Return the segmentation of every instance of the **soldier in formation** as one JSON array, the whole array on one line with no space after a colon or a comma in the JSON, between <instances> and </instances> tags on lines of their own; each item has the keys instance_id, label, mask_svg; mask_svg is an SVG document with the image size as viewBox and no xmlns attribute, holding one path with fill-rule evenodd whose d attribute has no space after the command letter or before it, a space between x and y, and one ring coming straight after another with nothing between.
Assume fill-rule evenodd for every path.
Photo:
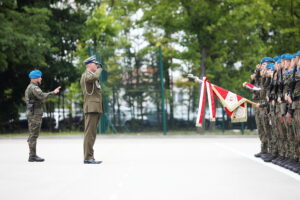
<instances>
[{"instance_id":1,"label":"soldier in formation","mask_svg":"<svg viewBox=\"0 0 300 200\"><path fill-rule=\"evenodd\" d=\"M259 153L255 154L255 157L261 158L266 162L271 162L275 164L286 168L300 174L300 50L295 54L284 54L273 58L269 57L262 58L251 77L251 82L256 90L249 88L253 93L252 97L260 106L254 110L258 133L261 143L261 148Z\"/></svg>"}]
</instances>

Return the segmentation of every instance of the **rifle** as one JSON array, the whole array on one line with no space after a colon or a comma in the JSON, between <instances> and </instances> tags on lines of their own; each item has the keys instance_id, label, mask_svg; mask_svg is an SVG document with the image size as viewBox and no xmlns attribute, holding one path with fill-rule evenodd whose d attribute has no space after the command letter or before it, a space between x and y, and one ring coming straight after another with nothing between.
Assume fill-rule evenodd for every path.
<instances>
[{"instance_id":1,"label":"rifle","mask_svg":"<svg viewBox=\"0 0 300 200\"><path fill-rule=\"evenodd\" d=\"M292 79L290 83L289 82L289 86L288 95L290 95L291 99L294 100L294 93L295 87L297 82L295 78L295 75L297 71L297 67L294 67L293 72Z\"/></svg>"},{"instance_id":2,"label":"rifle","mask_svg":"<svg viewBox=\"0 0 300 200\"><path fill-rule=\"evenodd\" d=\"M282 69L283 71L282 67L280 70L279 79L279 97L281 100L282 102L284 100L283 93L284 87L283 76Z\"/></svg>"}]
</instances>

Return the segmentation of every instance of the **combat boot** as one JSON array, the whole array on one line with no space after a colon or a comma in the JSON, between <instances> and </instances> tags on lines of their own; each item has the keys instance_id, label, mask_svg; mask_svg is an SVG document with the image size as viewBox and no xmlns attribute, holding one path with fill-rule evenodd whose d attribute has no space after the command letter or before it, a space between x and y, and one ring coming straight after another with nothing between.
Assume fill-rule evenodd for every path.
<instances>
[{"instance_id":1,"label":"combat boot","mask_svg":"<svg viewBox=\"0 0 300 200\"><path fill-rule=\"evenodd\" d=\"M29 156L29 157L28 161L31 162L44 162L45 159L42 158L36 155L37 156Z\"/></svg>"},{"instance_id":2,"label":"combat boot","mask_svg":"<svg viewBox=\"0 0 300 200\"><path fill-rule=\"evenodd\" d=\"M288 166L289 168L292 162L292 159L289 158L282 166L283 167L287 169L288 169Z\"/></svg>"},{"instance_id":3,"label":"combat boot","mask_svg":"<svg viewBox=\"0 0 300 200\"><path fill-rule=\"evenodd\" d=\"M297 171L297 160L296 159L292 159L292 160L287 167L287 169L291 170L292 171Z\"/></svg>"},{"instance_id":4,"label":"combat boot","mask_svg":"<svg viewBox=\"0 0 300 200\"><path fill-rule=\"evenodd\" d=\"M258 158L262 156L262 154L265 154L262 152L258 153L253 155Z\"/></svg>"},{"instance_id":5,"label":"combat boot","mask_svg":"<svg viewBox=\"0 0 300 200\"><path fill-rule=\"evenodd\" d=\"M277 165L278 162L284 158L280 156L278 157L277 158L272 160L272 163Z\"/></svg>"},{"instance_id":6,"label":"combat boot","mask_svg":"<svg viewBox=\"0 0 300 200\"><path fill-rule=\"evenodd\" d=\"M282 159L277 162L277 165L281 166L286 162L287 158L283 157L282 158Z\"/></svg>"},{"instance_id":7,"label":"combat boot","mask_svg":"<svg viewBox=\"0 0 300 200\"><path fill-rule=\"evenodd\" d=\"M264 162L271 162L271 161L276 159L277 157L272 155L264 159Z\"/></svg>"},{"instance_id":8,"label":"combat boot","mask_svg":"<svg viewBox=\"0 0 300 200\"><path fill-rule=\"evenodd\" d=\"M296 172L300 169L300 165L298 161L293 167L291 170L296 173L298 173Z\"/></svg>"},{"instance_id":9,"label":"combat boot","mask_svg":"<svg viewBox=\"0 0 300 200\"><path fill-rule=\"evenodd\" d=\"M261 157L265 162L265 160L270 158L271 157L273 156L269 153L266 153L261 156Z\"/></svg>"}]
</instances>

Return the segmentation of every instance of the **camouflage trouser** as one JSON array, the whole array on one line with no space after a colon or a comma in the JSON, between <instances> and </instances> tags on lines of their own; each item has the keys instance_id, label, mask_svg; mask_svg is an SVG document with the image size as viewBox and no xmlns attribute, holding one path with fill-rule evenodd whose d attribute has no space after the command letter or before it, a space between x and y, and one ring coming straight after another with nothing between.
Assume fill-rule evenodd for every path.
<instances>
[{"instance_id":1,"label":"camouflage trouser","mask_svg":"<svg viewBox=\"0 0 300 200\"><path fill-rule=\"evenodd\" d=\"M293 159L295 159L296 146L295 137L294 123L293 124L294 118L291 123L288 123L286 117L284 117L284 124L286 128L286 142L285 144L287 152L286 153L286 157Z\"/></svg>"},{"instance_id":2,"label":"camouflage trouser","mask_svg":"<svg viewBox=\"0 0 300 200\"><path fill-rule=\"evenodd\" d=\"M263 141L264 145L266 145L267 152L270 153L271 149L271 142L272 128L270 124L270 120L268 116L267 111L266 109L262 109L260 112L262 122L262 126L264 130L263 133Z\"/></svg>"},{"instance_id":3,"label":"camouflage trouser","mask_svg":"<svg viewBox=\"0 0 300 200\"><path fill-rule=\"evenodd\" d=\"M289 148L287 136L288 136L288 131L289 133L288 127L285 122L285 117L283 116L286 112L286 105L287 104L283 103L279 105L280 110L279 108L278 120L281 127L282 128L280 134L280 150L281 148L280 156L287 157L288 157L289 153Z\"/></svg>"},{"instance_id":4,"label":"camouflage trouser","mask_svg":"<svg viewBox=\"0 0 300 200\"><path fill-rule=\"evenodd\" d=\"M286 153L285 142L286 144L286 128L282 121L280 119L280 114L281 116L280 109L279 109L277 110L276 111L276 117L275 115L276 126L275 126L277 130L278 136L278 152L280 156L285 157Z\"/></svg>"},{"instance_id":5,"label":"camouflage trouser","mask_svg":"<svg viewBox=\"0 0 300 200\"><path fill-rule=\"evenodd\" d=\"M28 123L29 132L29 136L27 141L29 146L30 153L28 154L31 156L35 156L36 154L36 150L37 138L38 138L41 127L42 121L42 114L36 114L32 115L27 115Z\"/></svg>"},{"instance_id":6,"label":"camouflage trouser","mask_svg":"<svg viewBox=\"0 0 300 200\"><path fill-rule=\"evenodd\" d=\"M294 132L295 140L295 153L294 157L300 161L300 103L296 102L296 105L294 114L294 118L292 123Z\"/></svg>"},{"instance_id":7,"label":"camouflage trouser","mask_svg":"<svg viewBox=\"0 0 300 200\"><path fill-rule=\"evenodd\" d=\"M261 111L259 108L255 108L254 110L255 114L255 119L257 127L258 133L261 143L261 152L266 153L268 152L267 145L266 136L265 138L266 133L265 135L265 130L263 126Z\"/></svg>"},{"instance_id":8,"label":"camouflage trouser","mask_svg":"<svg viewBox=\"0 0 300 200\"><path fill-rule=\"evenodd\" d=\"M278 126L276 118L277 117L276 112L276 107L271 105L270 108L269 118L271 122L271 128L272 132L271 133L270 147L270 153L274 156L278 156L279 152L279 131L277 127Z\"/></svg>"}]
</instances>

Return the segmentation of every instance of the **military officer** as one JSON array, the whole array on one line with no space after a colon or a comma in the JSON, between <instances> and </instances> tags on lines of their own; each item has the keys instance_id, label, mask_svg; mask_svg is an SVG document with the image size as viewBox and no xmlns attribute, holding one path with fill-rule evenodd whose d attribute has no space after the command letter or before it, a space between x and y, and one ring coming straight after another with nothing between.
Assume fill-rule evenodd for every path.
<instances>
[{"instance_id":1,"label":"military officer","mask_svg":"<svg viewBox=\"0 0 300 200\"><path fill-rule=\"evenodd\" d=\"M80 82L81 88L83 93L84 101L83 109L85 118L84 140L83 144L84 148L84 164L99 164L103 161L96 161L94 158L94 152L93 147L96 139L96 135L98 123L103 111L101 89L99 81L99 77L102 71L102 67L97 61L95 57L88 57L84 62L86 67L86 71L82 74Z\"/></svg>"},{"instance_id":2,"label":"military officer","mask_svg":"<svg viewBox=\"0 0 300 200\"><path fill-rule=\"evenodd\" d=\"M56 94L60 92L60 87L56 88L53 92L45 93L40 89L39 85L40 87L42 80L42 72L39 70L34 70L29 73L29 77L31 81L27 88L25 92L25 100L27 108L26 115L27 115L29 132L29 136L27 141L29 146L29 152L30 150L28 162L42 162L45 160L44 159L37 156L36 151L37 139L39 135L40 130L42 121L43 109L43 100L47 99L47 98Z\"/></svg>"}]
</instances>

